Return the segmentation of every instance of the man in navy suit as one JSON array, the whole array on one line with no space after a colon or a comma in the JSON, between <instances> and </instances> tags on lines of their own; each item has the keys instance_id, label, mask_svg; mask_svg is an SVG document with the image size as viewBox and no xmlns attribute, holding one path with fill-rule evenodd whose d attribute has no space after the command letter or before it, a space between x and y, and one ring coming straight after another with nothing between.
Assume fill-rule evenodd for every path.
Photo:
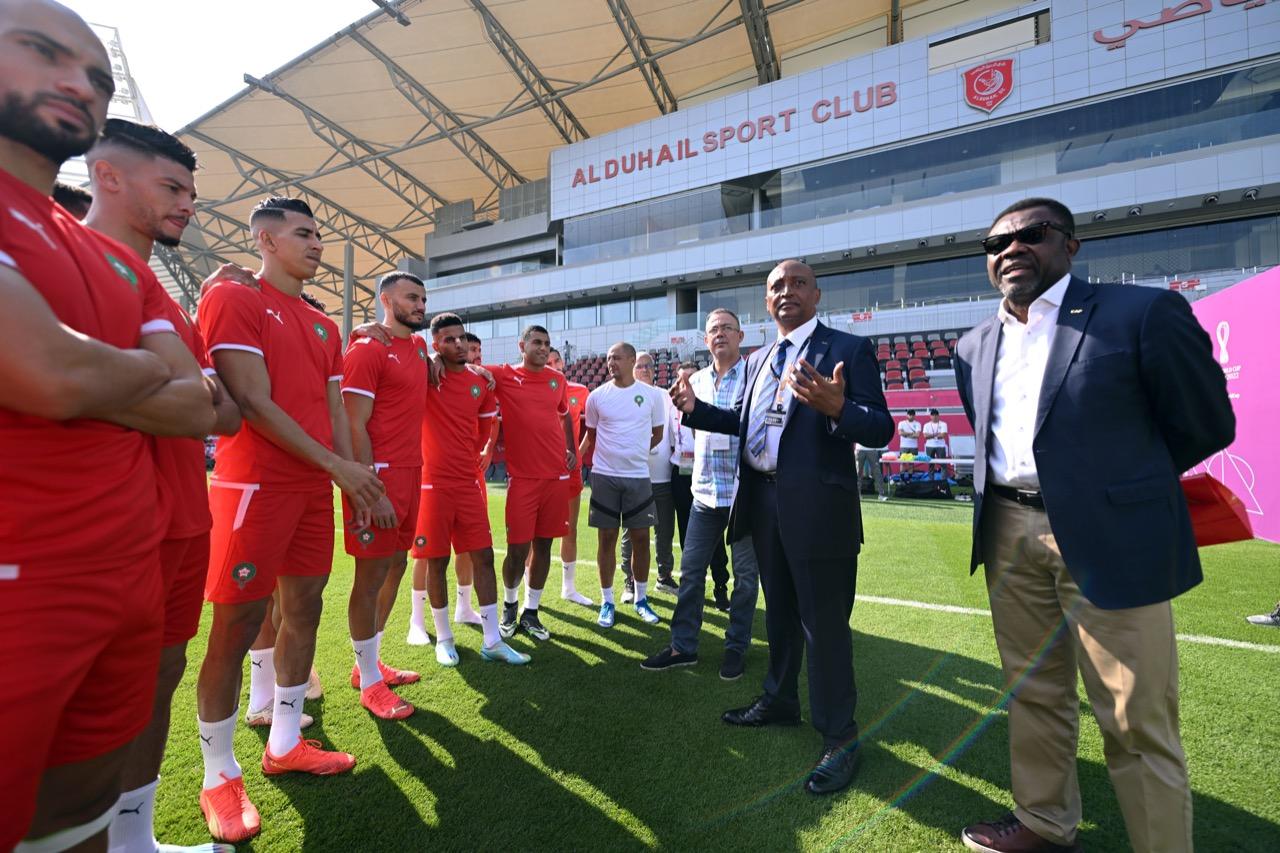
<instances>
[{"instance_id":1,"label":"man in navy suit","mask_svg":"<svg viewBox=\"0 0 1280 853\"><path fill-rule=\"evenodd\" d=\"M1178 729L1177 656L1170 600L1203 579L1187 506L1179 485L1179 474L1233 441L1235 423L1222 371L1212 357L1211 343L1181 295L1155 288L1091 284L1069 273L1079 246L1071 212L1057 201L1034 198L1015 203L999 215L983 243L991 281L1004 297L995 315L966 334L957 346L955 368L962 400L976 434L972 570L983 563L1003 672L1012 692L1009 719L1013 813L1000 820L966 827L961 836L967 847L985 852L1077 850L1076 829L1082 815L1075 756L1078 728L1077 668L1081 673L1104 740L1104 755L1135 851L1190 851L1192 801Z\"/></svg>"},{"instance_id":2,"label":"man in navy suit","mask_svg":"<svg viewBox=\"0 0 1280 853\"><path fill-rule=\"evenodd\" d=\"M778 328L777 339L748 358L744 399L736 409L719 409L695 398L687 380L680 380L670 393L687 427L740 436L740 480L729 518L729 542L752 536L766 599L769 667L762 694L746 707L725 712L723 721L739 726L794 725L801 721L797 684L803 656L807 652L812 723L823 736L824 748L805 785L812 794L832 793L849 785L860 761L850 621L862 533L853 443L882 447L891 439L894 427L883 397L877 363L869 340L833 330L817 321L816 310L821 295L812 269L798 260L780 262L767 278L765 303Z\"/></svg>"}]
</instances>

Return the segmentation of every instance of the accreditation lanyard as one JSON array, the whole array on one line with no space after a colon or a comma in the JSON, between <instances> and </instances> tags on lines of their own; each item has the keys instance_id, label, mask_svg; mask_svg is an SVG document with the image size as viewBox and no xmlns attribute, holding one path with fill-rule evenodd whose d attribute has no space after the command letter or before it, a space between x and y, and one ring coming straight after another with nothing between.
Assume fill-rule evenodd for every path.
<instances>
[{"instance_id":1,"label":"accreditation lanyard","mask_svg":"<svg viewBox=\"0 0 1280 853\"><path fill-rule=\"evenodd\" d=\"M782 373L785 373L785 362L780 373L775 370L774 355L778 346L778 341L774 342L767 358L767 364L768 368L778 381L773 404L770 409L766 412L764 420L766 425L770 427L780 427L784 425L786 411L784 406L785 384L782 380ZM812 339L812 333L797 350L795 358L791 363L794 367L805 355Z\"/></svg>"}]
</instances>

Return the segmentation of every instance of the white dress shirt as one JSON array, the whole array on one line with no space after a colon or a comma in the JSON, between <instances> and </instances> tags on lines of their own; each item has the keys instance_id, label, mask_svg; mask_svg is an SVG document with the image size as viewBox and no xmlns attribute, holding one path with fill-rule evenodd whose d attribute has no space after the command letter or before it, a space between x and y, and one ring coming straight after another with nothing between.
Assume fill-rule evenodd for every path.
<instances>
[{"instance_id":1,"label":"white dress shirt","mask_svg":"<svg viewBox=\"0 0 1280 853\"><path fill-rule=\"evenodd\" d=\"M749 414L766 376L770 372L775 348L784 337L789 341L782 373L779 402L783 411L788 411L794 395L785 379L799 357L805 356L809 340L816 328L818 321L816 315L808 321L785 335L780 333L765 358L757 375L748 399L744 401L745 411ZM766 431L766 445L763 453L756 458L743 448L743 457L747 464L758 471L771 473L776 471L780 438L786 422L780 426L767 426Z\"/></svg>"},{"instance_id":2,"label":"white dress shirt","mask_svg":"<svg viewBox=\"0 0 1280 853\"><path fill-rule=\"evenodd\" d=\"M1037 491L1040 487L1032 446L1042 384L1057 323L1059 309L1070 280L1069 273L1033 302L1028 310L1028 321L1024 324L1009 312L1001 299L997 314L1001 327L992 397L991 423L990 480L996 484Z\"/></svg>"}]
</instances>

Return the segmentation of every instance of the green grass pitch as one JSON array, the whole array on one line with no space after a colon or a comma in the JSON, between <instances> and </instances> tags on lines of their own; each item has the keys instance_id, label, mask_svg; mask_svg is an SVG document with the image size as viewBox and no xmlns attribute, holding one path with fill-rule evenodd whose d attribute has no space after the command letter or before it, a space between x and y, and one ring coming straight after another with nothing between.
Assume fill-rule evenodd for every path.
<instances>
[{"instance_id":1,"label":"green grass pitch","mask_svg":"<svg viewBox=\"0 0 1280 853\"><path fill-rule=\"evenodd\" d=\"M625 605L612 631L597 628L594 610L560 601L557 560L541 608L552 641L536 645L523 635L512 642L535 657L527 668L481 661L479 628L454 626L462 664L450 671L436 665L432 649L404 645L410 598L403 590L384 639L384 661L423 672L422 682L398 689L419 711L404 722L380 722L364 711L348 681L352 659L345 612L353 565L338 539L316 659L327 693L306 706L317 722L306 734L358 756L356 771L343 777L264 777L258 767L267 731L239 727L235 741L249 793L263 816L263 832L240 850L716 850L959 850L958 831L968 822L996 817L1010 808L1006 718L991 623L986 616L892 605L875 597L985 609L985 586L967 575L969 505L895 501L863 506L868 538L859 562L859 599L852 620L865 759L851 789L819 800L800 786L821 745L809 724L794 729L737 730L719 722L721 711L745 703L759 691L767 654L761 598L745 678L728 684L717 677L725 616L708 608L699 666L668 673L643 672L637 662L666 644L673 596L650 594L664 624L649 628ZM1194 792L1197 847L1203 851L1280 850L1280 631L1250 627L1242 616L1268 610L1280 595L1280 546L1251 542L1204 550L1206 582L1174 603L1178 633L1269 645L1272 651L1180 641L1182 730ZM208 624L207 607L201 633L190 644L188 674L179 688L157 806L157 834L162 842L194 844L208 839L197 804L202 769L195 726L194 682ZM1083 845L1091 851L1128 849L1097 732L1081 688L1080 779L1084 803ZM598 601L594 536L582 513L578 589ZM504 491L490 488L490 511L500 552Z\"/></svg>"}]
</instances>

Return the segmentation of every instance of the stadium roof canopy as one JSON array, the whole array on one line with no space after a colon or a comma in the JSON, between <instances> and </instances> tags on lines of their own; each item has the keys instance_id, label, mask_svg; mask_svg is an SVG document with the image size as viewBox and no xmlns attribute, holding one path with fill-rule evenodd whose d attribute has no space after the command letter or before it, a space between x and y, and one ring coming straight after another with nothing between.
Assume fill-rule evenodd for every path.
<instances>
[{"instance_id":1,"label":"stadium roof canopy","mask_svg":"<svg viewBox=\"0 0 1280 853\"><path fill-rule=\"evenodd\" d=\"M342 311L343 271L349 259L355 282L355 316L371 313L373 281L406 257L420 258L441 206L471 199L478 218L496 217L499 190L546 176L550 150L745 87L832 61L843 40L879 31L883 40L898 4L889 0L406 0L373 0L378 9L260 80L246 75L246 88L178 132L200 157L198 212L179 251L160 256L182 291L193 298L199 281L224 260L255 266L247 221L253 203L270 193L301 195L310 202L327 237L326 259L313 287L334 313Z\"/></svg>"}]
</instances>

